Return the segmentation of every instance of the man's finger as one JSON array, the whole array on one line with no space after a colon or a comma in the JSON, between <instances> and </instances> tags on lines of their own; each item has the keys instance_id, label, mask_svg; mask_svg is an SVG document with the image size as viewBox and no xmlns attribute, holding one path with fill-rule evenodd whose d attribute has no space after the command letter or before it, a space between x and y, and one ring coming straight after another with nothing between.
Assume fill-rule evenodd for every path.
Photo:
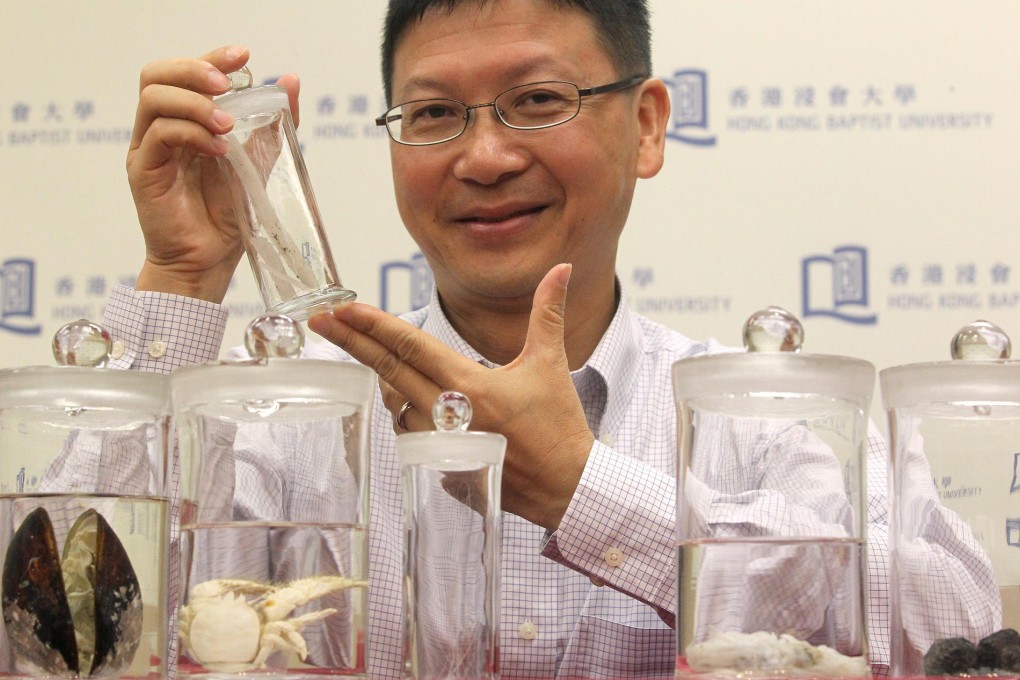
<instances>
[{"instance_id":1,"label":"man's finger","mask_svg":"<svg viewBox=\"0 0 1020 680\"><path fill-rule=\"evenodd\" d=\"M230 129L232 123L226 117L215 121L211 115L217 108L209 101L214 96L227 92L230 84L226 74L238 69L248 60L249 54L247 48L240 46L221 47L197 59L170 59L153 62L143 67L139 80L139 103L130 148L137 148L150 124L159 116L167 116L188 118L204 124L214 133L223 133ZM153 94L163 92L168 89L178 90L178 104L171 108L166 102L173 101L165 95ZM194 93L206 101L185 96L184 92ZM153 99L162 102L157 106L152 103Z\"/></svg>"},{"instance_id":2,"label":"man's finger","mask_svg":"<svg viewBox=\"0 0 1020 680\"><path fill-rule=\"evenodd\" d=\"M397 354L368 334L361 332L329 313L323 313L312 317L307 321L310 329L345 350L361 363L373 369L379 377L382 384L390 385L390 393L384 391L385 405L396 416L404 402L411 400L413 404L429 405L443 389L428 376L411 364L401 360ZM419 331L390 315L386 315L395 322ZM406 396L396 403L397 394ZM418 414L405 414L405 420ZM446 352L453 351L443 347Z\"/></svg>"},{"instance_id":3,"label":"man's finger","mask_svg":"<svg viewBox=\"0 0 1020 680\"><path fill-rule=\"evenodd\" d=\"M365 304L354 303L336 308L333 313L334 319L354 333L344 331L336 337L327 338L376 370L383 379L408 396L417 400L421 396L413 391L408 391L398 375L402 366L409 366L428 378L438 387L457 385L472 371L479 368L475 362L453 350L429 334L386 312ZM371 344L356 335L372 339Z\"/></svg>"},{"instance_id":4,"label":"man's finger","mask_svg":"<svg viewBox=\"0 0 1020 680\"><path fill-rule=\"evenodd\" d=\"M561 358L566 361L564 342L564 317L568 285L573 265L564 263L557 265L547 273L537 287L531 312L527 337L523 354L535 354L557 360Z\"/></svg>"}]
</instances>

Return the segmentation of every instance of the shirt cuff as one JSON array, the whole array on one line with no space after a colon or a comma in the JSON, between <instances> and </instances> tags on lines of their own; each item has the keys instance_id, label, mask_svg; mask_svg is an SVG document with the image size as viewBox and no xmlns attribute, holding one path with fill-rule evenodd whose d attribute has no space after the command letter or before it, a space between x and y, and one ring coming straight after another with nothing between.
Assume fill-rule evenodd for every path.
<instances>
[{"instance_id":1,"label":"shirt cuff","mask_svg":"<svg viewBox=\"0 0 1020 680\"><path fill-rule=\"evenodd\" d=\"M148 291L139 291L123 286L114 286L104 312L103 324L110 332L115 345L109 367L169 374L176 367L207 362L217 359L225 330L228 312L222 305L171 294Z\"/></svg>"},{"instance_id":2,"label":"shirt cuff","mask_svg":"<svg viewBox=\"0 0 1020 680\"><path fill-rule=\"evenodd\" d=\"M675 566L676 526L675 481L672 477L634 459L620 454L596 440L593 446L581 479L557 531L548 536L542 549L543 555L573 569L586 573L596 585L608 584L660 609L675 612L677 604Z\"/></svg>"}]
</instances>

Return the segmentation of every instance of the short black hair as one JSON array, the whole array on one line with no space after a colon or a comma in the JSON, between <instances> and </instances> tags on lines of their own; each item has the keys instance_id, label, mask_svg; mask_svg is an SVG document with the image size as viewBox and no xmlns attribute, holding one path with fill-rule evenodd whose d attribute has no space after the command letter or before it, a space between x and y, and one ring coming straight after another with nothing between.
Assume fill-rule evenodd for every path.
<instances>
[{"instance_id":1,"label":"short black hair","mask_svg":"<svg viewBox=\"0 0 1020 680\"><path fill-rule=\"evenodd\" d=\"M621 77L632 75L651 75L651 32L646 0L544 0L554 7L580 10L591 17L600 43ZM382 47L382 68L384 91L388 105L392 105L392 83L394 55L397 42L412 22L419 22L428 10L436 8L451 12L460 4L471 2L481 5L500 0L390 0L384 25Z\"/></svg>"}]
</instances>

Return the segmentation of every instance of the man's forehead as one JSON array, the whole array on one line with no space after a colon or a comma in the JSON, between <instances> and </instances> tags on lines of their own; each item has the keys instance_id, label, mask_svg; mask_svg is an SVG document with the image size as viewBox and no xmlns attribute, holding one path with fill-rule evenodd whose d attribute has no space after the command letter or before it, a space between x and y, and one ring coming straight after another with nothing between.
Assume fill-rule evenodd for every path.
<instances>
[{"instance_id":1,"label":"man's forehead","mask_svg":"<svg viewBox=\"0 0 1020 680\"><path fill-rule=\"evenodd\" d=\"M393 66L394 84L401 81L399 89L433 85L444 77L431 67L439 63L449 66L451 61L443 58L452 54L456 58L451 62L457 71L488 61L496 68L488 70L496 77L512 79L564 67L580 51L588 52L583 58L584 63L599 59L589 51L595 49L604 54L590 16L577 8L548 0L457 0L434 5L419 19L409 22L395 44Z\"/></svg>"},{"instance_id":2,"label":"man's forehead","mask_svg":"<svg viewBox=\"0 0 1020 680\"><path fill-rule=\"evenodd\" d=\"M426 0L418 4L423 8L415 13L418 19L430 16L434 16L440 18L447 17L457 11L470 11L478 15L482 15L487 12L492 12L504 10L511 10L523 7L541 10L572 12L587 14L582 8L584 3L579 3L575 0L434 0L430 1ZM409 28L416 22L412 21L404 28Z\"/></svg>"},{"instance_id":3,"label":"man's forehead","mask_svg":"<svg viewBox=\"0 0 1020 680\"><path fill-rule=\"evenodd\" d=\"M564 73L564 65L562 60L547 56L516 62L503 63L493 77L498 80L516 83L534 77L538 74L544 76L555 75L559 77L566 77L571 74ZM401 89L438 89L450 84L444 77L439 77L425 69L422 73L413 74L401 83Z\"/></svg>"},{"instance_id":4,"label":"man's forehead","mask_svg":"<svg viewBox=\"0 0 1020 680\"><path fill-rule=\"evenodd\" d=\"M576 21L587 26L593 34L597 32L593 19L588 12L565 0L440 0L430 4L421 13L410 20L401 28L394 43L396 52L406 41L419 39L423 32L433 33L440 32L444 26L456 25L455 29L451 27L448 33L462 35L469 32L499 32L501 23L518 23L529 19L538 27L559 25L565 20Z\"/></svg>"}]
</instances>

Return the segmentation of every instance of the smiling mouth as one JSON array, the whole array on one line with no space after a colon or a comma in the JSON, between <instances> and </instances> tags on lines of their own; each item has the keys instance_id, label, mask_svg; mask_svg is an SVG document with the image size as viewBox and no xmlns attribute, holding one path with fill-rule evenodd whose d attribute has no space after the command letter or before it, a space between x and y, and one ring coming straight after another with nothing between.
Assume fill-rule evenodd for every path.
<instances>
[{"instance_id":1,"label":"smiling mouth","mask_svg":"<svg viewBox=\"0 0 1020 680\"><path fill-rule=\"evenodd\" d=\"M515 218L540 213L544 208L544 206L539 206L493 216L485 216L475 215L464 218L458 221L466 223L475 223L494 224L504 222Z\"/></svg>"}]
</instances>

